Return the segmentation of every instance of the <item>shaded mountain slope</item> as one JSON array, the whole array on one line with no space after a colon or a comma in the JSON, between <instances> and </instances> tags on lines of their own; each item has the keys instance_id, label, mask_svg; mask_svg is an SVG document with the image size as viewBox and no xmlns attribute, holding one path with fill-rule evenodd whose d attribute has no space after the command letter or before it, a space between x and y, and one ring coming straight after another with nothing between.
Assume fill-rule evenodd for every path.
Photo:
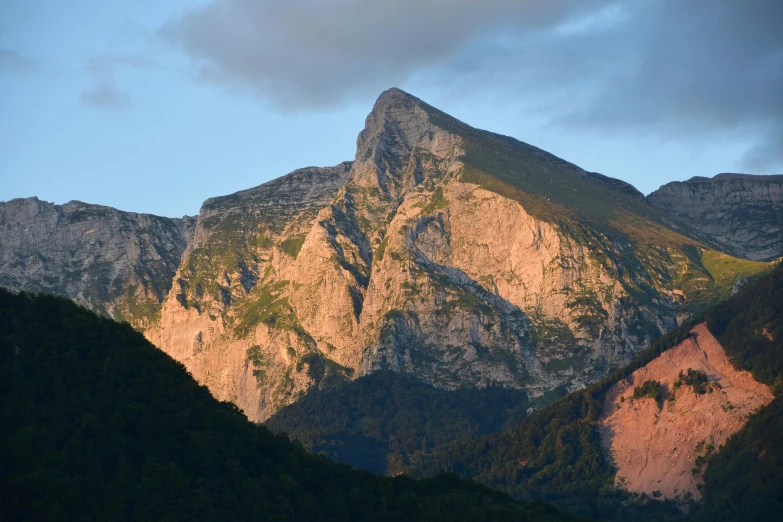
<instances>
[{"instance_id":1,"label":"shaded mountain slope","mask_svg":"<svg viewBox=\"0 0 783 522\"><path fill-rule=\"evenodd\" d=\"M738 256L756 260L773 259L783 256L783 175L760 176L737 174L719 174L712 178L695 177L683 182L672 182L664 185L646 197L652 205L691 225L718 243L725 245L725 250Z\"/></svg>"},{"instance_id":2,"label":"shaded mountain slope","mask_svg":"<svg viewBox=\"0 0 783 522\"><path fill-rule=\"evenodd\" d=\"M193 218L176 219L120 211L113 208L73 201L61 206L31 198L0 202L0 286L24 291L41 291L72 298L78 303L119 320L126 320L141 328L146 328L158 313L163 300L168 293L183 253L193 234Z\"/></svg>"},{"instance_id":3,"label":"shaded mountain slope","mask_svg":"<svg viewBox=\"0 0 783 522\"><path fill-rule=\"evenodd\" d=\"M278 412L263 424L276 432L283 432L304 444L307 449L359 468L389 475L399 474L414 460L419 460L434 447L447 444L456 439L467 439L498 431L504 426L521 420L527 412L528 401L524 392L507 388L489 387L484 389L466 388L450 391L434 388L412 377L387 371L380 371L340 386L333 386L321 391L313 390L301 399Z\"/></svg>"},{"instance_id":4,"label":"shaded mountain slope","mask_svg":"<svg viewBox=\"0 0 783 522\"><path fill-rule=\"evenodd\" d=\"M515 504L504 495L449 475L421 482L405 477L387 479L329 462L246 420L233 404L219 403L187 375L183 367L156 349L131 328L97 316L59 297L15 295L0 289L0 462L0 517L9 520L382 520L573 520L544 504Z\"/></svg>"}]
</instances>

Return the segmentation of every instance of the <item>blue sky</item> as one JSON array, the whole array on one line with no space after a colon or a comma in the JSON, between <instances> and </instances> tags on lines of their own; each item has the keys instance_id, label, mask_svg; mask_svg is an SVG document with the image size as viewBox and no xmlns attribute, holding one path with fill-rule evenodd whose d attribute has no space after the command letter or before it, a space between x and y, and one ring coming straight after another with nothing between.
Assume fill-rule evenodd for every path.
<instances>
[{"instance_id":1,"label":"blue sky","mask_svg":"<svg viewBox=\"0 0 783 522\"><path fill-rule=\"evenodd\" d=\"M285 3L236 0L154 2L150 0L87 1L5 0L0 4L0 200L34 196L61 204L74 199L135 211L171 216L197 213L203 199L254 186L303 166L334 164L353 157L356 137L375 98L385 88L397 86L472 125L516 137L591 170L631 182L646 194L666 182L726 172L783 173L783 80L783 44L770 20L781 11L775 0L751 0L736 11L730 0L692 1L687 9L668 0L522 2L490 0L480 9L469 0L399 0L393 3L351 0L291 0Z\"/></svg>"}]
</instances>

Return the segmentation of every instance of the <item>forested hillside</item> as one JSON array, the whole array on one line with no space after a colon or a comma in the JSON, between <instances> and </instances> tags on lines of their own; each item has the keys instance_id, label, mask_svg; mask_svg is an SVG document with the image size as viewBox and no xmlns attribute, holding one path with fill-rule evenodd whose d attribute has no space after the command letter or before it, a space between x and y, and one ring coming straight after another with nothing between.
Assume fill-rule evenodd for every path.
<instances>
[{"instance_id":1,"label":"forested hillside","mask_svg":"<svg viewBox=\"0 0 783 522\"><path fill-rule=\"evenodd\" d=\"M492 386L482 389L471 387L450 391L436 389L409 376L387 371L382 371L357 379L349 384L312 392L269 419L265 424L275 432L284 432L303 443L307 449L323 454L335 460L375 472L395 475L429 455L432 449L458 439L468 439L496 431L522 420L530 403L523 391Z\"/></svg>"},{"instance_id":2,"label":"forested hillside","mask_svg":"<svg viewBox=\"0 0 783 522\"><path fill-rule=\"evenodd\" d=\"M185 372L183 367L155 348L129 326L101 318L60 297L16 295L0 289L0 520L341 520L573 520L547 505L513 503L506 495L449 474L420 482L406 477L384 478L315 456L264 427L251 424L234 405L217 402Z\"/></svg>"}]
</instances>

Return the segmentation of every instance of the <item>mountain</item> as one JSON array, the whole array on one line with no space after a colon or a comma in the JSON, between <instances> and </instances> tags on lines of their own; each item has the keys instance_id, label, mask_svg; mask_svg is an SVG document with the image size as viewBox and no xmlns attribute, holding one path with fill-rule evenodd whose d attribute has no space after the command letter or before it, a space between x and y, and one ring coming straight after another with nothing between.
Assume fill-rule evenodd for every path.
<instances>
[{"instance_id":1,"label":"mountain","mask_svg":"<svg viewBox=\"0 0 783 522\"><path fill-rule=\"evenodd\" d=\"M498 386L519 390L534 408L597 380L631 360L645 346L689 317L729 295L745 281L768 269L769 264L732 257L721 242L653 206L629 184L587 171L530 145L466 125L405 92L393 88L379 96L358 137L355 160L334 167L302 169L255 188L205 202L194 225L183 226L186 247L172 246L164 258L173 260L157 287L171 290L157 294L144 314L122 315L120 306L93 307L144 330L148 339L180 362L218 398L237 404L251 420L262 421L314 390L322 390L380 371L400 372L439 389ZM47 271L29 271L22 277L3 279L10 288L42 285ZM110 288L99 266L82 266L80 276L95 287ZM0 244L25 233L20 224L0 232ZM39 240L40 255L51 258L47 242ZM78 300L74 289L60 292Z\"/></svg>"},{"instance_id":2,"label":"mountain","mask_svg":"<svg viewBox=\"0 0 783 522\"><path fill-rule=\"evenodd\" d=\"M755 260L774 259L783 256L783 175L760 176L737 174L719 174L712 178L695 177L683 182L668 183L649 195L647 199L653 206L664 211L689 224L725 246L727 251L744 258Z\"/></svg>"},{"instance_id":3,"label":"mountain","mask_svg":"<svg viewBox=\"0 0 783 522\"><path fill-rule=\"evenodd\" d=\"M549 500L574 512L611 520L774 520L782 507L780 492L783 485L783 450L778 442L783 423L783 264L772 271L746 286L730 299L712 308L655 342L629 365L601 381L543 408L508 430L476 438L456 440L434 449L407 469L415 475L427 476L437 471L453 471L504 491L519 499Z\"/></svg>"},{"instance_id":4,"label":"mountain","mask_svg":"<svg viewBox=\"0 0 783 522\"><path fill-rule=\"evenodd\" d=\"M307 389L315 380L310 376L324 377L326 362L307 331L302 328L290 300L293 284L290 276L306 237L322 209L329 204L344 184L352 165L347 162L334 167L301 169L258 187L229 196L213 198L205 202L196 221L194 237L174 278L174 290L165 298L159 320L147 332L148 338L167 353L184 364L199 382L206 384L218 399L234 402L242 408L251 420L262 420L280 404L291 402L293 390ZM336 366L328 371L346 379L346 370Z\"/></svg>"},{"instance_id":5,"label":"mountain","mask_svg":"<svg viewBox=\"0 0 783 522\"><path fill-rule=\"evenodd\" d=\"M270 206L262 218L239 198L227 197L221 207L226 214L212 247L207 241L185 254L173 291L163 306L160 322L147 331L151 341L180 361L220 399L235 401L252 420L261 420L313 390L382 370L406 373L444 390L490 383L524 390L534 402L552 389L580 387L603 376L609 368L621 366L653 339L676 326L678 318L729 295L740 275L750 278L768 265L740 260L710 249L706 239L654 208L626 184L589 172L516 140L472 128L401 91L394 89L381 94L358 137L355 161L343 165L344 183L316 184L334 190L287 214ZM213 224L212 202L208 202L198 219L196 238Z\"/></svg>"},{"instance_id":6,"label":"mountain","mask_svg":"<svg viewBox=\"0 0 783 522\"><path fill-rule=\"evenodd\" d=\"M11 293L0 289L0 456L0 517L4 520L220 520L351 521L442 520L563 521L576 519L541 503L514 503L505 495L448 474L432 480L416 481L408 477L384 478L325 460L247 420L234 405L215 401L204 387L198 385L179 364L155 348L130 327L98 316L60 297Z\"/></svg>"},{"instance_id":7,"label":"mountain","mask_svg":"<svg viewBox=\"0 0 783 522\"><path fill-rule=\"evenodd\" d=\"M70 298L82 305L120 320L126 320L141 328L146 327L159 311L161 303L170 290L173 278L186 247L193 235L194 220L190 218L174 219L119 211L113 208L73 201L63 205L55 205L32 198L0 202L0 286L20 290L50 293Z\"/></svg>"}]
</instances>

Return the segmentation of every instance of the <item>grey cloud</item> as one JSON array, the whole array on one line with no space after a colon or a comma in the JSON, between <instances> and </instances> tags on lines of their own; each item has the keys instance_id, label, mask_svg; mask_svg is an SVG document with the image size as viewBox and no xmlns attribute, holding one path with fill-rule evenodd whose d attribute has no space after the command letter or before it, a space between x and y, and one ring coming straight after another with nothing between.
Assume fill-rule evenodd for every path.
<instances>
[{"instance_id":1,"label":"grey cloud","mask_svg":"<svg viewBox=\"0 0 783 522\"><path fill-rule=\"evenodd\" d=\"M370 2L366 0L292 0L284 3L247 0L215 0L204 7L187 11L161 28L160 35L186 52L199 66L200 80L255 94L277 106L292 109L333 105L353 96L368 94L421 77L449 90L462 90L492 96L509 94L562 130L657 136L662 139L703 141L735 139L751 144L738 166L767 170L783 167L783 37L779 24L783 17L783 3L779 0L565 0L543 1L497 0L399 0L395 2Z\"/></svg>"},{"instance_id":2,"label":"grey cloud","mask_svg":"<svg viewBox=\"0 0 783 522\"><path fill-rule=\"evenodd\" d=\"M778 124L777 128L770 129L768 134L754 146L748 150L741 160L740 165L744 167L750 172L775 173L783 173L783 125Z\"/></svg>"},{"instance_id":3,"label":"grey cloud","mask_svg":"<svg viewBox=\"0 0 783 522\"><path fill-rule=\"evenodd\" d=\"M35 71L38 67L36 60L18 51L11 49L0 49L0 71L5 71L15 73L29 73Z\"/></svg>"},{"instance_id":4,"label":"grey cloud","mask_svg":"<svg viewBox=\"0 0 783 522\"><path fill-rule=\"evenodd\" d=\"M686 2L670 0L650 3L638 9L630 24L616 35L613 43L619 46L625 41L634 43L629 52L639 60L625 70L606 74L605 89L600 99L579 114L589 124L648 129L664 135L670 132L709 139L716 133L737 134L754 138L756 143L740 162L738 166L766 170L783 165L783 32L779 26L783 16L783 3L778 0L691 0ZM604 43L604 48L612 44L611 40Z\"/></svg>"},{"instance_id":5,"label":"grey cloud","mask_svg":"<svg viewBox=\"0 0 783 522\"><path fill-rule=\"evenodd\" d=\"M92 86L82 92L80 96L82 103L96 108L110 110L118 110L127 107L131 102L130 96L125 90L121 88L116 79L116 68L121 67L146 70L159 68L161 66L156 61L148 57L139 55L106 55L92 58L87 63L84 69L91 81Z\"/></svg>"},{"instance_id":6,"label":"grey cloud","mask_svg":"<svg viewBox=\"0 0 783 522\"><path fill-rule=\"evenodd\" d=\"M4 47L0 47L0 71L12 73L23 74L33 72L39 68L39 64L37 60L21 51L15 49ZM0 42L4 37L5 29L0 23Z\"/></svg>"},{"instance_id":7,"label":"grey cloud","mask_svg":"<svg viewBox=\"0 0 783 522\"><path fill-rule=\"evenodd\" d=\"M517 89L517 97L539 100L539 109L548 115L552 126L567 131L598 132L655 136L659 139L707 143L716 140L730 140L753 143L746 154L737 160L737 167L765 172L783 168L783 35L778 22L783 19L783 3L778 0L638 0L622 3L614 10L615 22L576 32L558 30L520 34L510 49L479 49L465 68L446 69L443 76L458 82L468 69L472 82L477 77L496 85L510 79L503 88Z\"/></svg>"},{"instance_id":8,"label":"grey cloud","mask_svg":"<svg viewBox=\"0 0 783 522\"><path fill-rule=\"evenodd\" d=\"M110 58L99 57L90 59L85 67L93 85L89 88L82 91L80 98L85 105L104 110L120 110L131 104L130 95L118 85L115 76L115 61Z\"/></svg>"},{"instance_id":9,"label":"grey cloud","mask_svg":"<svg viewBox=\"0 0 783 522\"><path fill-rule=\"evenodd\" d=\"M399 0L392 2L373 2L365 0L292 0L285 2L260 2L252 0L216 0L202 8L191 10L161 28L160 36L179 46L201 64L199 75L201 80L252 92L270 100L279 107L294 108L332 105L356 93L377 92L394 84L399 84L421 69L437 66L457 53L468 43L485 36L500 27L512 26L527 28L556 24L603 2L599 0L558 0L523 2L516 0Z\"/></svg>"}]
</instances>

